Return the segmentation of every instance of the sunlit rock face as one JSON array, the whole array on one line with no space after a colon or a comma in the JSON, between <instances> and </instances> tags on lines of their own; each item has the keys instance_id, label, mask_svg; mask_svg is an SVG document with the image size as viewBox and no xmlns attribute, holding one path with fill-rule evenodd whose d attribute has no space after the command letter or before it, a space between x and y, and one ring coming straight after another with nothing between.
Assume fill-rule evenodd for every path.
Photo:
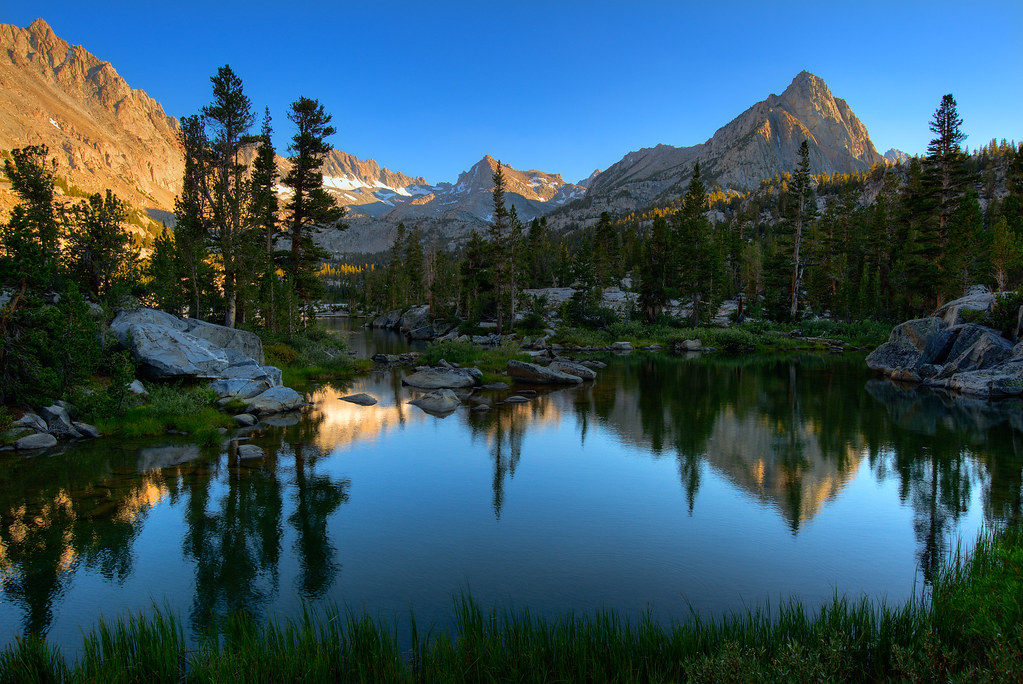
<instances>
[{"instance_id":1,"label":"sunlit rock face","mask_svg":"<svg viewBox=\"0 0 1023 684\"><path fill-rule=\"evenodd\" d=\"M178 136L178 120L166 115L161 105L141 90L130 87L111 65L79 46L72 46L57 36L46 22L39 18L26 28L0 24L0 149L46 144L58 165L58 175L86 191L95 193L109 188L121 198L142 209L156 209L170 212L181 186L183 162Z\"/></svg>"},{"instance_id":2,"label":"sunlit rock face","mask_svg":"<svg viewBox=\"0 0 1023 684\"><path fill-rule=\"evenodd\" d=\"M719 184L724 189L747 190L756 188L762 179L794 171L799 163L799 147L805 139L809 144L811 168L813 174L862 172L885 159L876 150L865 127L845 101L833 95L823 80L803 70L781 95L772 95L754 105L717 131L704 143L689 147L677 147L663 144L630 152L594 179L588 189L583 203L571 206L550 220L556 225L570 222L587 223L595 220L603 210L617 213L642 208L659 200L682 194L692 177L695 166L699 164L702 179L709 188Z\"/></svg>"}]
</instances>

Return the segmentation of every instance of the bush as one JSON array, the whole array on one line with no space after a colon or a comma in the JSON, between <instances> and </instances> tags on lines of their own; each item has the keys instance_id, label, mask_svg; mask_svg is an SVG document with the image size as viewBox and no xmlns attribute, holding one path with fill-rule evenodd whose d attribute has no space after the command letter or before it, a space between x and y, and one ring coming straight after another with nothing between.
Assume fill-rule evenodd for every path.
<instances>
[{"instance_id":1,"label":"bush","mask_svg":"<svg viewBox=\"0 0 1023 684\"><path fill-rule=\"evenodd\" d=\"M1008 292L997 295L990 316L990 325L1001 332L1004 337L1011 340L1015 340L1015 336L1020 307L1023 306L1023 292Z\"/></svg>"},{"instance_id":2,"label":"bush","mask_svg":"<svg viewBox=\"0 0 1023 684\"><path fill-rule=\"evenodd\" d=\"M284 367L293 363L299 354L291 347L283 343L274 343L272 344L265 344L263 348L264 354L264 361L266 365L278 367Z\"/></svg>"}]
</instances>

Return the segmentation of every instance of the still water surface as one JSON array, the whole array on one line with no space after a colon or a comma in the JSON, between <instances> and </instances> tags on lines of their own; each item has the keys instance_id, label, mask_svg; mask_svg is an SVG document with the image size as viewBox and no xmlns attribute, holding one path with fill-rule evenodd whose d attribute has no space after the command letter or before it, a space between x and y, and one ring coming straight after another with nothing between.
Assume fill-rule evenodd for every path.
<instances>
[{"instance_id":1,"label":"still water surface","mask_svg":"<svg viewBox=\"0 0 1023 684\"><path fill-rule=\"evenodd\" d=\"M0 453L0 646L24 632L42 632L73 651L96 618L160 606L180 615L191 634L228 612L242 608L263 616L295 617L304 602L365 610L391 624L414 609L419 625L451 626L452 598L467 590L481 603L553 616L612 608L633 619L648 612L659 621L686 620L693 609L707 618L796 596L812 607L839 593L900 602L921 589L960 537L969 542L981 526L1020 512L1023 445L1021 404L955 400L929 391L902 390L869 375L860 357L809 357L751 363L721 358L694 360L636 353L610 359L595 382L541 394L528 404L499 404L505 393L479 394L495 408L437 418L407 404L411 391L401 386L402 369L376 370L345 388L322 388L311 395L316 405L301 415L279 416L249 438L267 451L265 460L240 461L231 446L203 451L181 439L135 444L100 440L36 458ZM404 350L401 339L333 322L360 355ZM364 408L338 400L348 392L367 392L380 402Z\"/></svg>"}]
</instances>

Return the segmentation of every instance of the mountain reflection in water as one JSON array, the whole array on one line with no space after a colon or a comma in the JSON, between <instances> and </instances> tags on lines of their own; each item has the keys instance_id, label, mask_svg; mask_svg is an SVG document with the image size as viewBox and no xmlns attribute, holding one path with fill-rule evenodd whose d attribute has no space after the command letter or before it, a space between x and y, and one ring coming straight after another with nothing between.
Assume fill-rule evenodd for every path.
<instances>
[{"instance_id":1,"label":"mountain reflection in water","mask_svg":"<svg viewBox=\"0 0 1023 684\"><path fill-rule=\"evenodd\" d=\"M245 436L267 453L265 459L239 460L235 443L205 450L180 439L163 443L80 443L61 454L36 457L0 454L0 644L20 633L45 633L72 645L97 616L160 605L189 616L190 633L200 633L230 611L295 615L303 601L347 604L390 619L411 607L433 624L450 620L450 596L465 588L484 602L529 607L540 615L612 606L633 617L649 609L657 620L687 619L689 606L709 616L794 594L813 604L837 591L901 600L911 593L916 570L927 583L959 534L968 541L981 524L1020 515L1023 458L1019 403L972 402L870 379L859 358L746 362L636 354L612 359L593 384L539 393L526 404L504 404L508 392L478 392L464 401L491 403L489 412L462 410L442 419L407 404L416 392L401 386L402 369L376 370L343 389L325 387L313 393L314 407ZM350 392L367 392L380 402L367 408L339 400Z\"/></svg>"}]
</instances>

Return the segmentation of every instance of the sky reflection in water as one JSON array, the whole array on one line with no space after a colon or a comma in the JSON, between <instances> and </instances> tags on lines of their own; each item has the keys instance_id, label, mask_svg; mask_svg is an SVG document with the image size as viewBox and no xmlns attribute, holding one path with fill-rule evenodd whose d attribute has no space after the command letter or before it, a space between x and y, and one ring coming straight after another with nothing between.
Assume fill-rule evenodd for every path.
<instances>
[{"instance_id":1,"label":"sky reflection in water","mask_svg":"<svg viewBox=\"0 0 1023 684\"><path fill-rule=\"evenodd\" d=\"M409 405L400 370L374 372L343 391L321 388L304 418L282 416L252 439L269 453L262 461L239 461L233 449L204 451L190 445L82 444L61 455L28 459L6 453L0 462L0 644L25 631L47 631L56 642L74 646L95 617L163 605L182 616L190 630L204 630L216 616L242 608L264 615L296 615L303 601L349 605L390 621L414 608L419 624L450 625L452 598L465 589L481 602L553 615L612 607L633 618L648 610L657 620L685 620L691 607L707 617L796 595L812 606L841 593L902 601L925 583L960 534L969 541L982 523L1020 512L1021 448L1018 405L963 401L871 380L859 360L810 359L753 364L722 360L707 363L638 354L613 360L593 384L541 394L528 404L499 404L504 392L476 396L495 405L492 411L437 418ZM380 403L367 408L338 400L349 391L371 393Z\"/></svg>"}]
</instances>

